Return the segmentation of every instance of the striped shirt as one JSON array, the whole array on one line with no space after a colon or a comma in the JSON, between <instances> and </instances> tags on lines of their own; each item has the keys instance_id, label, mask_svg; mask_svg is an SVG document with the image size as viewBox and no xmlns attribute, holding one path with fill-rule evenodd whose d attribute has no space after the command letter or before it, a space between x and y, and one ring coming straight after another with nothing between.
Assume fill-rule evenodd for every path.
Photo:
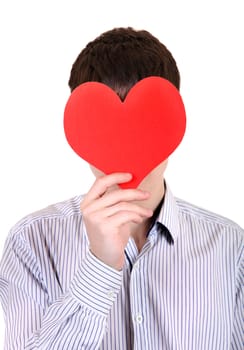
<instances>
[{"instance_id":1,"label":"striped shirt","mask_svg":"<svg viewBox=\"0 0 244 350\"><path fill-rule=\"evenodd\" d=\"M6 241L0 267L0 292L6 325L5 350L26 349L46 349L50 350L61 349L152 350L211 350L244 349L244 289L243 285L244 265L244 232L238 225L227 219L175 198L168 187L164 200L154 224L149 231L146 242L139 255L134 241L130 239L125 250L126 262L122 271L115 270L100 261L90 253L88 239L80 210L82 195L51 206L24 218L12 229Z\"/></svg>"}]
</instances>

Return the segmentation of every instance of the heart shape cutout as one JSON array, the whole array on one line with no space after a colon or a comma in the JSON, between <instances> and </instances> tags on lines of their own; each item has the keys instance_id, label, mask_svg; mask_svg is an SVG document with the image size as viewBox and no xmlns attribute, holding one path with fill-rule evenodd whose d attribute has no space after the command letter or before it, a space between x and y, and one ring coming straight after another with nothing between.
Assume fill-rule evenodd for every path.
<instances>
[{"instance_id":1,"label":"heart shape cutout","mask_svg":"<svg viewBox=\"0 0 244 350\"><path fill-rule=\"evenodd\" d=\"M152 76L142 79L131 88L123 102L115 92L105 84L97 82L87 82L80 85L72 92L66 104L64 112L64 129L66 138L70 146L80 157L106 174L117 172L129 172L133 174L132 181L120 185L121 188L136 188L147 174L163 161L175 150L182 140L186 126L186 116L183 101L176 87L167 80L160 77Z\"/></svg>"}]
</instances>

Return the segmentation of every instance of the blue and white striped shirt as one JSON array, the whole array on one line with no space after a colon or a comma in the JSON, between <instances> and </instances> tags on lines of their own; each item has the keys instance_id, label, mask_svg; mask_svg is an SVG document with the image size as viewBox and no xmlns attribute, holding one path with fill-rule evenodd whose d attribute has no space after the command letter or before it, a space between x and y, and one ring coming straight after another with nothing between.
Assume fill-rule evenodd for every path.
<instances>
[{"instance_id":1,"label":"blue and white striped shirt","mask_svg":"<svg viewBox=\"0 0 244 350\"><path fill-rule=\"evenodd\" d=\"M211 350L244 349L244 285L243 280L244 270L244 231L236 224L227 219L174 198L168 187L158 218L150 231L146 242L139 255L134 241L130 239L125 251L126 261L123 271L119 272L105 265L90 253L89 244L80 209L81 196L49 207L24 218L12 229L7 238L0 267L0 294L6 322L5 350L25 349L60 350L76 349L143 350Z\"/></svg>"}]
</instances>

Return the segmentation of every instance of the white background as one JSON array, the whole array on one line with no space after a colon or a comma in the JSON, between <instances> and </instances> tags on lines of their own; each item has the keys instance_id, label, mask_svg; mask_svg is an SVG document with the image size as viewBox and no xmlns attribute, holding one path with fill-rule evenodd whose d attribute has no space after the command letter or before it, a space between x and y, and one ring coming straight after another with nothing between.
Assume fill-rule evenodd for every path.
<instances>
[{"instance_id":1,"label":"white background","mask_svg":"<svg viewBox=\"0 0 244 350\"><path fill-rule=\"evenodd\" d=\"M0 151L1 169L0 173L1 219L0 250L1 254L9 229L23 216L47 205L87 191L94 179L87 165L71 150L66 142L63 131L63 109L69 95L68 82L71 65L83 47L102 32L120 26L131 26L137 29L146 29L159 38L174 55L181 73L181 94L185 103L188 118L187 131L183 142L171 158L166 174L166 178L175 195L189 201L228 217L244 227L243 203L244 191L243 180L244 176L243 157L244 144L243 133L243 119L244 115L243 92L244 70L243 38L244 28L241 6L242 1L218 1L214 0L196 1L185 0L149 1L136 0L120 1L52 1L2 0L0 7L1 54L0 59ZM3 316L0 310L0 342L3 343Z\"/></svg>"}]
</instances>

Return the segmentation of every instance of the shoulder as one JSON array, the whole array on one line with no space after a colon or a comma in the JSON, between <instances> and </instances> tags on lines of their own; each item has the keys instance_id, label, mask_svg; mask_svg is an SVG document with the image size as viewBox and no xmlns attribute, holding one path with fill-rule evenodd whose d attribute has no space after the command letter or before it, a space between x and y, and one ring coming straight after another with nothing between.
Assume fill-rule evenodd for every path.
<instances>
[{"instance_id":1,"label":"shoulder","mask_svg":"<svg viewBox=\"0 0 244 350\"><path fill-rule=\"evenodd\" d=\"M43 230L46 226L46 231L51 226L55 224L61 223L66 224L64 223L68 221L72 221L81 220L80 203L84 195L80 195L71 198L48 206L37 211L31 213L25 216L16 223L11 229L8 238L11 238L24 232L29 232L33 230L33 227L36 231L38 229Z\"/></svg>"},{"instance_id":2,"label":"shoulder","mask_svg":"<svg viewBox=\"0 0 244 350\"><path fill-rule=\"evenodd\" d=\"M242 227L235 222L230 219L219 214L211 211L178 198L176 198L176 202L179 212L180 217L181 215L182 220L193 227L193 230L200 230L206 232L210 235L220 236L227 237L231 240L235 241L236 244L243 249L244 239L244 231Z\"/></svg>"},{"instance_id":3,"label":"shoulder","mask_svg":"<svg viewBox=\"0 0 244 350\"><path fill-rule=\"evenodd\" d=\"M176 202L180 213L184 215L188 216L193 220L197 220L206 222L206 224L221 225L226 227L230 227L231 229L235 229L239 230L243 232L243 230L237 223L226 217L212 211L210 211L200 206L195 205L184 200L177 198L176 197Z\"/></svg>"}]
</instances>

